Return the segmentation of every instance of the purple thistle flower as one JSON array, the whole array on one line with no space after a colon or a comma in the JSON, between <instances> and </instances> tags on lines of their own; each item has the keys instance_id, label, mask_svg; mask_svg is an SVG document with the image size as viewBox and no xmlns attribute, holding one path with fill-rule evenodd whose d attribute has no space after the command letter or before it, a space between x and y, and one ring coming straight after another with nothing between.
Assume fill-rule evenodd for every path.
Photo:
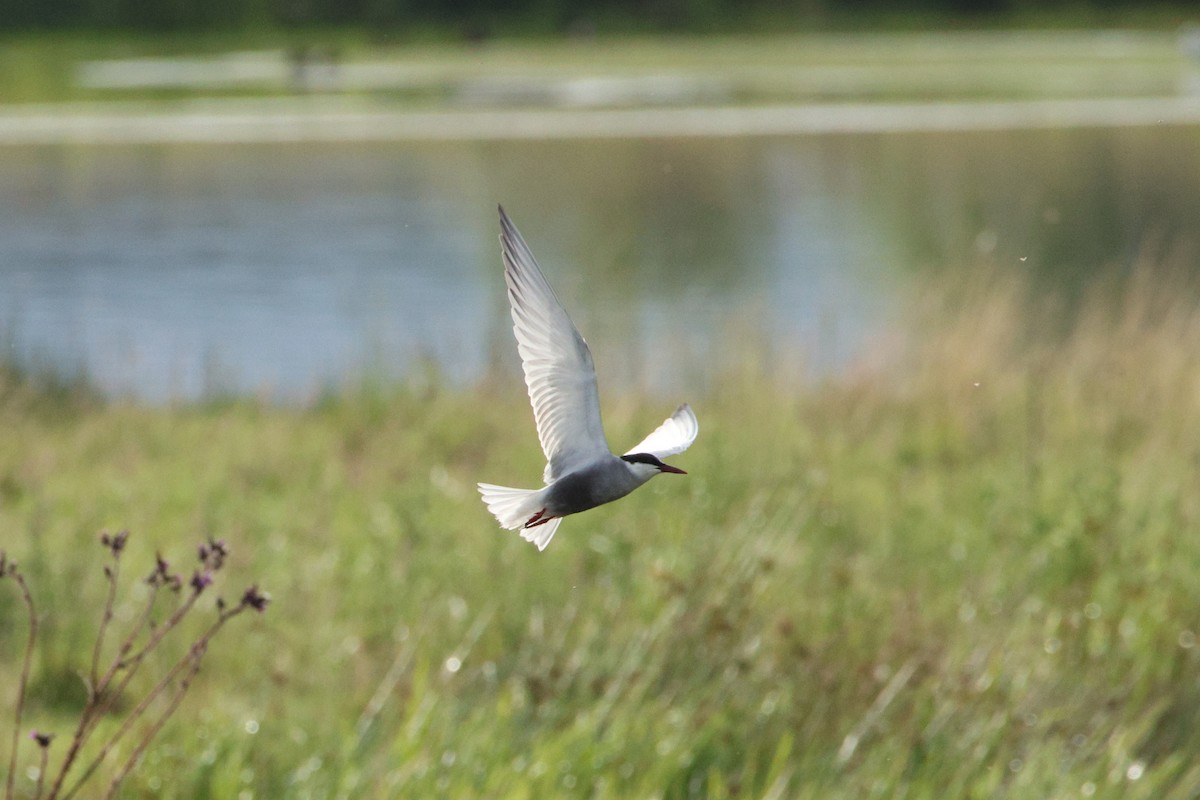
<instances>
[{"instance_id":1,"label":"purple thistle flower","mask_svg":"<svg viewBox=\"0 0 1200 800\"><path fill-rule=\"evenodd\" d=\"M195 593L199 594L214 581L211 572L206 570L202 572L198 570L194 572L189 584Z\"/></svg>"},{"instance_id":2,"label":"purple thistle flower","mask_svg":"<svg viewBox=\"0 0 1200 800\"><path fill-rule=\"evenodd\" d=\"M207 542L200 545L198 549L198 556L202 564L210 570L215 571L220 570L229 552L228 548L223 540L215 540L210 538Z\"/></svg>"},{"instance_id":3,"label":"purple thistle flower","mask_svg":"<svg viewBox=\"0 0 1200 800\"><path fill-rule=\"evenodd\" d=\"M162 586L169 585L171 581L170 567L168 562L162 557L161 553L156 553L156 562L154 571L147 577L146 582L152 586Z\"/></svg>"},{"instance_id":4,"label":"purple thistle flower","mask_svg":"<svg viewBox=\"0 0 1200 800\"><path fill-rule=\"evenodd\" d=\"M259 612L263 612L270 601L269 596L259 590L258 585L253 585L244 592L241 602L242 605L250 607Z\"/></svg>"},{"instance_id":5,"label":"purple thistle flower","mask_svg":"<svg viewBox=\"0 0 1200 800\"><path fill-rule=\"evenodd\" d=\"M30 738L37 743L38 746L44 749L49 747L50 744L54 738L55 734L51 733L41 732L35 729L36 730L31 731Z\"/></svg>"},{"instance_id":6,"label":"purple thistle flower","mask_svg":"<svg viewBox=\"0 0 1200 800\"><path fill-rule=\"evenodd\" d=\"M118 557L124 549L129 535L128 530L123 530L113 535L106 532L102 532L100 538L101 544L105 547L109 549L114 557Z\"/></svg>"}]
</instances>

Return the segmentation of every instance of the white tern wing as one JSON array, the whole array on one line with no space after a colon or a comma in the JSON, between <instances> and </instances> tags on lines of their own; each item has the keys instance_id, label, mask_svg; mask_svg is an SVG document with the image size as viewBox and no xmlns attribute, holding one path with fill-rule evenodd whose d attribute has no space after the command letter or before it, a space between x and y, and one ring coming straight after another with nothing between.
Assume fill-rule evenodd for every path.
<instances>
[{"instance_id":1,"label":"white tern wing","mask_svg":"<svg viewBox=\"0 0 1200 800\"><path fill-rule=\"evenodd\" d=\"M655 430L638 444L625 453L627 455L637 453L650 453L660 459L683 452L694 442L699 430L698 420L689 405L685 403L681 406Z\"/></svg>"},{"instance_id":2,"label":"white tern wing","mask_svg":"<svg viewBox=\"0 0 1200 800\"><path fill-rule=\"evenodd\" d=\"M593 361L586 343L568 317L519 232L501 207L499 211L502 232L500 237L514 329L541 445L548 461L543 479L548 483L609 453L602 425Z\"/></svg>"}]
</instances>

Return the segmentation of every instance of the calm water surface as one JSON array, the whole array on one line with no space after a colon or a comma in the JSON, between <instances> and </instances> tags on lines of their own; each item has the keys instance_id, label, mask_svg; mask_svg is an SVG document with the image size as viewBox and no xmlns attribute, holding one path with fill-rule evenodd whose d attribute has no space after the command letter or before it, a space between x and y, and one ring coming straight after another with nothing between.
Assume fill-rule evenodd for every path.
<instances>
[{"instance_id":1,"label":"calm water surface","mask_svg":"<svg viewBox=\"0 0 1200 800\"><path fill-rule=\"evenodd\" d=\"M495 203L504 202L595 351L603 385L702 381L706 367L736 355L747 331L769 337L775 354L801 355L815 372L840 369L884 333L897 313L898 288L946 270L1019 262L1050 290L1082 285L1104 270L1125 268L1149 248L1189 246L1200 228L1200 130L1184 128L999 133L847 135L736 139L334 145L15 147L0 150L0 323L11 358L86 373L107 391L157 402L227 391L255 392L281 400L301 399L368 373L399 378L430 361L453 381L470 382L495 364L517 369L498 255Z\"/></svg>"}]
</instances>

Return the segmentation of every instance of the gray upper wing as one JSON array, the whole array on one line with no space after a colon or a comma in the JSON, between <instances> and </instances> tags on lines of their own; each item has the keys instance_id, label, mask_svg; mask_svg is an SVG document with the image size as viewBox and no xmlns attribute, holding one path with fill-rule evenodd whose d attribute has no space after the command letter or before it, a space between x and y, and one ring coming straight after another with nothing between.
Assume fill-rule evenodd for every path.
<instances>
[{"instance_id":1,"label":"gray upper wing","mask_svg":"<svg viewBox=\"0 0 1200 800\"><path fill-rule=\"evenodd\" d=\"M574 326L541 271L534 257L517 229L501 206L499 210L501 229L500 238L514 329L541 445L548 461L543 478L548 482L609 453L602 425L594 367L588 346Z\"/></svg>"},{"instance_id":2,"label":"gray upper wing","mask_svg":"<svg viewBox=\"0 0 1200 800\"><path fill-rule=\"evenodd\" d=\"M661 459L684 451L694 442L699 430L698 420L689 405L685 403L681 406L653 432L627 452L626 455L637 453L650 453Z\"/></svg>"}]
</instances>

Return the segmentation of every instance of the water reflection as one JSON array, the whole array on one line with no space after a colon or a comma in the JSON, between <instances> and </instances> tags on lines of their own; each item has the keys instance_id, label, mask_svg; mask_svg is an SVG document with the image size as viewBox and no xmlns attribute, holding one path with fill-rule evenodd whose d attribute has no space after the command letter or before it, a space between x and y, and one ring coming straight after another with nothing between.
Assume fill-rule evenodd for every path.
<instances>
[{"instance_id":1,"label":"water reflection","mask_svg":"<svg viewBox=\"0 0 1200 800\"><path fill-rule=\"evenodd\" d=\"M80 147L44 146L0 149L0 322L17 357L85 368L106 390L158 401L219 390L260 391L286 400L374 370L400 376L418 360L432 359L453 380L470 380L511 352L496 243L495 201L504 201L595 349L605 382L675 382L738 350L729 340L747 315L779 352L805 353L816 370L844 365L890 313L894 287L931 270L1019 260L1050 286L1079 285L1101 269L1125 266L1151 241L1185 243L1200 229L1200 152L1192 128L819 136L774 138L413 144Z\"/></svg>"},{"instance_id":2,"label":"water reflection","mask_svg":"<svg viewBox=\"0 0 1200 800\"><path fill-rule=\"evenodd\" d=\"M1200 155L1195 128L1056 131L1021 134L973 133L889 138L887 194L879 198L882 204L907 208L902 216L885 207L874 210L878 221L893 221L892 233L904 248L904 262L922 268L941 265L961 266L983 258L1005 263L1024 257L1032 267L1031 274L1046 286L1071 291L1086 283L1101 269L1127 269L1150 248L1193 244L1200 227Z\"/></svg>"}]
</instances>

